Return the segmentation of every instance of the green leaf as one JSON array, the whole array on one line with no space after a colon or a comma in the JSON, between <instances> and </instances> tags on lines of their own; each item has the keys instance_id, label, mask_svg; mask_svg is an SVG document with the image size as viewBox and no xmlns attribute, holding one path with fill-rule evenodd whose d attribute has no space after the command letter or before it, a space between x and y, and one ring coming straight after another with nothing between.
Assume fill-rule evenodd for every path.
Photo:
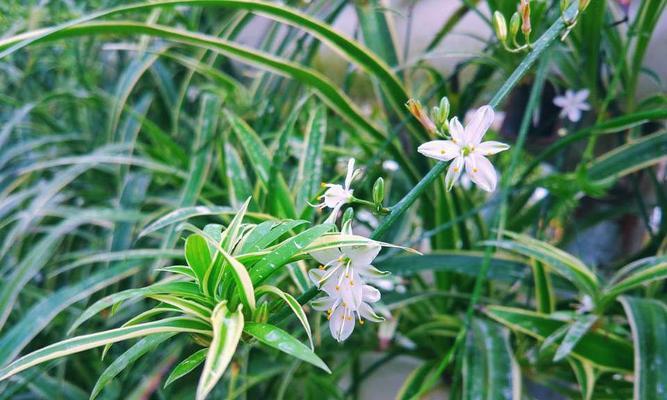
<instances>
[{"instance_id":1,"label":"green leaf","mask_svg":"<svg viewBox=\"0 0 667 400\"><path fill-rule=\"evenodd\" d=\"M593 314L578 316L568 329L563 340L557 350L553 360L554 362L558 362L568 356L572 350L581 339L590 329L594 323L598 320L597 316Z\"/></svg>"},{"instance_id":2,"label":"green leaf","mask_svg":"<svg viewBox=\"0 0 667 400\"><path fill-rule=\"evenodd\" d=\"M0 369L0 381L29 368L48 361L97 347L121 341L154 334L186 332L211 335L210 328L207 324L190 318L180 317L174 317L152 322L79 336L50 345L23 356L4 368Z\"/></svg>"},{"instance_id":3,"label":"green leaf","mask_svg":"<svg viewBox=\"0 0 667 400\"><path fill-rule=\"evenodd\" d=\"M250 185L250 181L242 161L236 149L230 144L226 143L224 146L225 157L224 158L226 167L225 176L229 193L230 201L236 208L240 207L243 201L252 196L252 189Z\"/></svg>"},{"instance_id":4,"label":"green leaf","mask_svg":"<svg viewBox=\"0 0 667 400\"><path fill-rule=\"evenodd\" d=\"M477 276L484 257L484 253L473 251L447 251L437 250L428 254L422 255L409 255L389 257L374 263L379 269L398 275L404 276L418 273L422 271L443 271L460 273L469 276ZM495 280L514 282L522 279L526 276L529 266L519 258L496 254L490 261L489 278Z\"/></svg>"},{"instance_id":5,"label":"green leaf","mask_svg":"<svg viewBox=\"0 0 667 400\"><path fill-rule=\"evenodd\" d=\"M235 212L234 208L229 207L211 206L213 207L199 206L195 206L191 207L185 207L172 211L153 222L144 228L138 236L142 237L168 226L188 219L194 217L211 215L230 214Z\"/></svg>"},{"instance_id":6,"label":"green leaf","mask_svg":"<svg viewBox=\"0 0 667 400\"><path fill-rule=\"evenodd\" d=\"M70 333L83 323L101 311L123 301L158 294L168 294L177 295L194 299L202 299L198 286L192 282L159 282L147 287L136 289L130 289L115 293L98 300L80 314L67 332Z\"/></svg>"},{"instance_id":7,"label":"green leaf","mask_svg":"<svg viewBox=\"0 0 667 400\"><path fill-rule=\"evenodd\" d=\"M211 264L211 256L209 252L208 244L205 238L196 234L192 234L186 239L185 248L185 257L190 267L197 278L200 288L204 291L206 291L206 287L204 284L204 278Z\"/></svg>"},{"instance_id":8,"label":"green leaf","mask_svg":"<svg viewBox=\"0 0 667 400\"><path fill-rule=\"evenodd\" d=\"M588 362L577 359L570 356L567 360L572 368L580 387L582 398L582 400L592 400L596 381L596 376L594 368L592 364Z\"/></svg>"},{"instance_id":9,"label":"green leaf","mask_svg":"<svg viewBox=\"0 0 667 400\"><path fill-rule=\"evenodd\" d=\"M661 256L642 259L630 264L617 272L612 279L609 285L603 292L603 298L604 302L611 302L620 294L629 290L660 280L667 278L667 256Z\"/></svg>"},{"instance_id":10,"label":"green leaf","mask_svg":"<svg viewBox=\"0 0 667 400\"><path fill-rule=\"evenodd\" d=\"M242 264L235 258L220 248L218 249L224 258L231 267L231 272L237 287L237 292L243 304L251 313L254 312L256 300L252 281L248 272L243 264Z\"/></svg>"},{"instance_id":11,"label":"green leaf","mask_svg":"<svg viewBox=\"0 0 667 400\"><path fill-rule=\"evenodd\" d=\"M255 172L255 173L266 190L271 186L269 181L271 164L270 163L271 157L269 151L255 131L244 121L236 115L226 109L226 117L244 150ZM276 203L280 205L282 211L283 217L290 218L295 218L296 214L289 188L281 175L278 175L278 182L273 182L273 187L275 187L275 191L267 195L276 197Z\"/></svg>"},{"instance_id":12,"label":"green leaf","mask_svg":"<svg viewBox=\"0 0 667 400\"><path fill-rule=\"evenodd\" d=\"M217 305L213 312L211 319L211 323L213 327L213 339L209 347L202 373L199 380L196 396L196 400L204 400L215 386L224 373L235 352L244 327L244 320L243 315L240 309L230 312L227 308L227 303L223 301Z\"/></svg>"},{"instance_id":13,"label":"green leaf","mask_svg":"<svg viewBox=\"0 0 667 400\"><path fill-rule=\"evenodd\" d=\"M239 235L242 221L246 214L249 203L252 198L247 198L237 212L225 231L220 244L220 247L230 254L233 254L236 245L240 239Z\"/></svg>"},{"instance_id":14,"label":"green leaf","mask_svg":"<svg viewBox=\"0 0 667 400\"><path fill-rule=\"evenodd\" d=\"M514 358L509 342L508 334L506 330L494 323L480 319L473 319L463 362L463 388L462 399L521 399L521 375L518 364Z\"/></svg>"},{"instance_id":15,"label":"green leaf","mask_svg":"<svg viewBox=\"0 0 667 400\"><path fill-rule=\"evenodd\" d=\"M416 368L411 372L403 383L396 396L396 400L413 400L417 398L418 394L422 392L425 383L435 367L434 363L430 362L425 362Z\"/></svg>"},{"instance_id":16,"label":"green leaf","mask_svg":"<svg viewBox=\"0 0 667 400\"><path fill-rule=\"evenodd\" d=\"M284 301L291 309L302 325L307 334L311 350L314 351L314 347L310 325L307 317L301 305L293 296L285 292L274 286L268 285L264 285L256 289L257 298L265 294L274 294Z\"/></svg>"},{"instance_id":17,"label":"green leaf","mask_svg":"<svg viewBox=\"0 0 667 400\"><path fill-rule=\"evenodd\" d=\"M90 395L90 400L92 400L120 373L129 367L133 363L145 354L154 350L162 343L172 337L176 333L163 333L161 334L156 334L143 338L111 363L102 373L99 377Z\"/></svg>"},{"instance_id":18,"label":"green leaf","mask_svg":"<svg viewBox=\"0 0 667 400\"><path fill-rule=\"evenodd\" d=\"M252 336L266 345L274 348L294 357L311 364L331 374L331 372L327 366L313 351L283 330L269 324L249 322L244 327L244 332Z\"/></svg>"},{"instance_id":19,"label":"green leaf","mask_svg":"<svg viewBox=\"0 0 667 400\"><path fill-rule=\"evenodd\" d=\"M303 212L304 207L309 207L308 202L319 191L321 183L323 149L326 132L326 109L319 105L314 111L309 120L304 141L304 149L301 155L297 176L297 182L296 186L298 190L296 198L296 208L299 213Z\"/></svg>"},{"instance_id":20,"label":"green leaf","mask_svg":"<svg viewBox=\"0 0 667 400\"><path fill-rule=\"evenodd\" d=\"M253 285L257 285L261 283L290 260L291 257L299 252L320 236L329 231L334 227L332 224L323 224L311 228L283 242L276 247L268 254L263 257L254 265L250 271L250 275Z\"/></svg>"},{"instance_id":21,"label":"green leaf","mask_svg":"<svg viewBox=\"0 0 667 400\"><path fill-rule=\"evenodd\" d=\"M665 398L667 387L667 375L664 368L667 363L667 342L664 337L667 330L667 308L662 301L623 296L618 299L623 306L631 327L634 346L634 372L635 376L634 391L634 400Z\"/></svg>"},{"instance_id":22,"label":"green leaf","mask_svg":"<svg viewBox=\"0 0 667 400\"><path fill-rule=\"evenodd\" d=\"M548 314L555 310L555 304L556 300L552 283L551 278L548 272L540 262L533 260L532 262L533 278L535 289L535 297L538 312Z\"/></svg>"},{"instance_id":23,"label":"green leaf","mask_svg":"<svg viewBox=\"0 0 667 400\"><path fill-rule=\"evenodd\" d=\"M199 350L192 354L182 361L173 369L168 377L165 382L164 387L166 387L175 381L186 375L202 363L206 358L208 352L208 348L204 348Z\"/></svg>"},{"instance_id":24,"label":"green leaf","mask_svg":"<svg viewBox=\"0 0 667 400\"><path fill-rule=\"evenodd\" d=\"M590 178L597 181L621 177L658 163L663 160L667 159L667 132L663 131L630 142L607 153L592 161L588 168L588 173Z\"/></svg>"},{"instance_id":25,"label":"green leaf","mask_svg":"<svg viewBox=\"0 0 667 400\"><path fill-rule=\"evenodd\" d=\"M249 234L244 243L241 253L243 254L262 250L264 249L285 234L297 227L308 223L308 221L300 220L287 220L279 222L272 221L260 224Z\"/></svg>"},{"instance_id":26,"label":"green leaf","mask_svg":"<svg viewBox=\"0 0 667 400\"><path fill-rule=\"evenodd\" d=\"M498 247L524 255L524 256L534 258L549 267L554 271L570 281L581 290L597 299L597 295L599 288L599 284L597 276L579 259L545 242L540 241L521 234L505 231L504 234L515 240L509 241L504 240L492 241L486 241L484 244Z\"/></svg>"},{"instance_id":27,"label":"green leaf","mask_svg":"<svg viewBox=\"0 0 667 400\"><path fill-rule=\"evenodd\" d=\"M599 330L585 334L572 349L571 356L591 363L598 368L607 371L617 371L626 372L632 370L632 348L631 344L611 333ZM528 335L542 341L567 324L567 322L551 316L517 308L498 306L488 306L483 310L489 317L503 324L512 330Z\"/></svg>"},{"instance_id":28,"label":"green leaf","mask_svg":"<svg viewBox=\"0 0 667 400\"><path fill-rule=\"evenodd\" d=\"M23 348L49 324L61 311L106 287L122 280L140 270L136 265L128 263L122 263L112 267L99 271L78 282L71 285L65 286L46 296L23 314L22 318L5 331L0 340L0 365L4 365L19 354Z\"/></svg>"},{"instance_id":29,"label":"green leaf","mask_svg":"<svg viewBox=\"0 0 667 400\"><path fill-rule=\"evenodd\" d=\"M194 301L185 299L174 295L162 294L158 294L154 295L150 295L149 297L166 304L176 307L184 313L203 320L208 321L211 315L211 309Z\"/></svg>"},{"instance_id":30,"label":"green leaf","mask_svg":"<svg viewBox=\"0 0 667 400\"><path fill-rule=\"evenodd\" d=\"M243 303L252 314L255 308L255 301L253 283L248 272L243 264L225 251L215 239L203 231L189 224L184 224L184 229L188 229L201 235L205 238L208 243L214 247L231 267L230 272L236 284L237 292ZM208 286L212 293L216 293L218 282L220 275L218 272L212 272L214 268L210 268L205 278L206 285Z\"/></svg>"}]
</instances>

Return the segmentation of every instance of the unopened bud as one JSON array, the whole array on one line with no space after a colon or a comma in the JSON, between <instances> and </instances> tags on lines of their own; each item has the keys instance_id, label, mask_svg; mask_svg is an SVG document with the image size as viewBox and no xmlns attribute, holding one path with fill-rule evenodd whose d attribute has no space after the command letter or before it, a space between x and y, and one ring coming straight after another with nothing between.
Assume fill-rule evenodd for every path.
<instances>
[{"instance_id":1,"label":"unopened bud","mask_svg":"<svg viewBox=\"0 0 667 400\"><path fill-rule=\"evenodd\" d=\"M450 109L450 104L447 97L443 97L440 101L439 106L433 108L432 113L432 117L434 118L436 126L443 132L448 130L448 121Z\"/></svg>"},{"instance_id":2,"label":"unopened bud","mask_svg":"<svg viewBox=\"0 0 667 400\"><path fill-rule=\"evenodd\" d=\"M496 35L501 42L505 43L507 39L507 27L505 17L499 11L495 11L493 15L493 24Z\"/></svg>"},{"instance_id":3,"label":"unopened bud","mask_svg":"<svg viewBox=\"0 0 667 400\"><path fill-rule=\"evenodd\" d=\"M385 188L384 181L382 177L379 177L375 182L372 191L373 200L376 205L380 205L381 206L383 202L385 194Z\"/></svg>"},{"instance_id":4,"label":"unopened bud","mask_svg":"<svg viewBox=\"0 0 667 400\"><path fill-rule=\"evenodd\" d=\"M510 33L510 36L513 40L515 38L519 30L521 21L521 18L518 12L515 12L512 16L510 20L510 25L509 29Z\"/></svg>"},{"instance_id":5,"label":"unopened bud","mask_svg":"<svg viewBox=\"0 0 667 400\"><path fill-rule=\"evenodd\" d=\"M522 23L521 27L522 33L526 36L530 34L531 30L530 13L530 7L529 0L521 0L519 8L521 15Z\"/></svg>"},{"instance_id":6,"label":"unopened bud","mask_svg":"<svg viewBox=\"0 0 667 400\"><path fill-rule=\"evenodd\" d=\"M421 124L431 135L437 132L436 126L423 109L422 104L418 101L413 99L409 99L406 106L410 112Z\"/></svg>"}]
</instances>

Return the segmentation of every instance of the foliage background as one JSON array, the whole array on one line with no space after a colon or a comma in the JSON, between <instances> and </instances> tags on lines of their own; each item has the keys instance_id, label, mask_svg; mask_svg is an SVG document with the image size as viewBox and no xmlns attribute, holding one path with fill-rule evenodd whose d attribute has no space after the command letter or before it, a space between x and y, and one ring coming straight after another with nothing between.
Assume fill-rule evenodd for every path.
<instances>
[{"instance_id":1,"label":"foliage background","mask_svg":"<svg viewBox=\"0 0 667 400\"><path fill-rule=\"evenodd\" d=\"M499 97L506 118L490 134L521 149L497 156L494 164L503 174L503 190L490 195L465 185L447 193L439 177L385 235L382 240L421 249L426 256L408 256L387 252L377 266L392 271L405 290L385 292L383 300L398 322L394 336L378 338L377 326L365 326L342 346L327 338L324 319L310 312L317 339L317 352L334 370L331 376L274 353L249 348L238 353L232 372L218 393L227 396L304 398L318 396L370 398L377 387L393 384L405 398L439 388L432 396L463 395L471 372L486 377L506 367L475 360L490 369L467 369L471 360L463 355L443 365L462 326L479 271L485 268L483 240L496 238L497 227L544 240L577 256L604 281L625 265L644 258L664 255L667 227L665 169L667 147L664 75L644 59L665 50L664 41L654 30L664 29L664 1L633 2L627 22L622 2L593 1L565 41L556 41L518 81L502 86L527 55L506 53L488 28L489 10L500 10L508 20L518 2L507 0L457 2L447 19L420 21L418 10L438 6L432 2L322 1L286 3L314 19L343 28L363 49L307 19L288 25L238 7L183 5L121 12L73 28L70 35L5 54L20 33L53 26L127 3L116 1L89 1L5 1L0 7L0 210L0 366L21 354L65 338L70 325L88 304L106 294L156 281L156 266L182 262L182 236L171 226L141 237L139 232L165 213L197 205L230 207L189 221L200 227L213 220L225 222L251 194L250 217L302 218L314 222L323 220L309 205L320 191L320 181L340 181L347 158L353 155L366 170L355 186L355 195L370 199L372 183L381 175L387 182L385 205L395 205L433 166L414 149L429 137L402 107L409 96L433 106L444 95L452 102L452 115L465 116L466 112ZM544 273L538 257L499 251L492 257L479 306L505 305L576 320L574 309L585 294L552 271ZM471 332L497 339L521 371L524 397L581 396L583 382L566 361L555 363L539 349L540 343L513 326L514 334L492 322L478 309ZM0 387L3 397L85 398L108 363L94 350L29 370ZM118 376L102 393L109 398L187 398L196 384L196 376L175 387L161 390L160 379L191 349L186 340L166 343ZM551 98L568 88L589 88L593 110L576 126L559 120ZM611 371L596 368L595 398L632 397L633 371ZM600 314L600 326L632 341L622 304L615 302ZM146 301L123 305L115 315L101 315L82 327L87 333L113 326L146 307ZM558 2L532 1L535 39L560 17ZM314 265L293 264L278 282L297 295L308 288L292 270ZM664 309L664 286L659 282L632 290L636 297L656 299ZM371 233L381 218L357 209L355 229ZM369 385L365 381L406 365L417 367L412 374ZM466 341L467 355L483 353L485 342ZM174 37L171 28L208 36ZM548 280L549 296L540 296L540 276ZM127 349L122 343L110 350L115 357ZM497 94L500 87L512 89L504 99ZM516 144L524 130L525 146Z\"/></svg>"}]
</instances>

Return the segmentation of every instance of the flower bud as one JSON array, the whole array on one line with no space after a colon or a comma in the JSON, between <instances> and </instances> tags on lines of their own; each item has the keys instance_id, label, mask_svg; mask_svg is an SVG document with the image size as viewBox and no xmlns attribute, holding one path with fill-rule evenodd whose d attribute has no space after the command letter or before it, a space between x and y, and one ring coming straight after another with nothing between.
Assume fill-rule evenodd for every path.
<instances>
[{"instance_id":1,"label":"flower bud","mask_svg":"<svg viewBox=\"0 0 667 400\"><path fill-rule=\"evenodd\" d=\"M530 12L530 5L529 0L521 0L520 7L519 5L519 10L521 14L522 23L521 28L522 32L525 36L529 35L531 31Z\"/></svg>"},{"instance_id":2,"label":"flower bud","mask_svg":"<svg viewBox=\"0 0 667 400\"><path fill-rule=\"evenodd\" d=\"M382 177L379 177L375 182L373 186L372 192L373 200L375 204L381 206L383 202L385 194L385 188L384 181Z\"/></svg>"},{"instance_id":3,"label":"flower bud","mask_svg":"<svg viewBox=\"0 0 667 400\"><path fill-rule=\"evenodd\" d=\"M430 134L435 134L437 131L436 127L432 120L430 119L419 101L413 99L409 99L406 106L410 112L421 124Z\"/></svg>"},{"instance_id":4,"label":"flower bud","mask_svg":"<svg viewBox=\"0 0 667 400\"><path fill-rule=\"evenodd\" d=\"M351 222L354 216L354 210L351 208L353 207L348 207L343 214L341 221L341 224L342 226L347 224Z\"/></svg>"},{"instance_id":5,"label":"flower bud","mask_svg":"<svg viewBox=\"0 0 667 400\"><path fill-rule=\"evenodd\" d=\"M507 27L505 17L499 11L495 11L493 15L493 24L496 35L501 43L505 43L507 39Z\"/></svg>"},{"instance_id":6,"label":"flower bud","mask_svg":"<svg viewBox=\"0 0 667 400\"><path fill-rule=\"evenodd\" d=\"M513 39L515 38L519 30L520 25L521 21L520 20L520 16L518 12L515 12L512 16L510 21L510 25L509 29L510 33L510 37Z\"/></svg>"},{"instance_id":7,"label":"flower bud","mask_svg":"<svg viewBox=\"0 0 667 400\"><path fill-rule=\"evenodd\" d=\"M440 101L439 106L433 107L432 113L432 117L434 118L437 128L439 128L439 134L447 130L448 130L448 120L450 109L450 104L447 97L443 97Z\"/></svg>"}]
</instances>

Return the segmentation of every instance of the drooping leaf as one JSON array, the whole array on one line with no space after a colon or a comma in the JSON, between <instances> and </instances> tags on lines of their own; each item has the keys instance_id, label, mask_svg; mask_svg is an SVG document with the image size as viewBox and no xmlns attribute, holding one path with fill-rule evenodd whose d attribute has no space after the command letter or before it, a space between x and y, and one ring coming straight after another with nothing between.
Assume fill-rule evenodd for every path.
<instances>
[{"instance_id":1,"label":"drooping leaf","mask_svg":"<svg viewBox=\"0 0 667 400\"><path fill-rule=\"evenodd\" d=\"M108 344L139 337L162 333L171 333L186 332L210 335L210 328L207 324L190 318L180 317L174 317L157 321L104 331L72 338L50 345L23 356L0 370L0 381L29 368L42 363L48 361L97 347L104 346Z\"/></svg>"},{"instance_id":2,"label":"drooping leaf","mask_svg":"<svg viewBox=\"0 0 667 400\"><path fill-rule=\"evenodd\" d=\"M244 327L244 320L243 315L240 309L230 312L227 308L227 302L221 302L216 307L213 312L211 319L211 323L213 327L213 337L207 353L203 371L198 382L196 397L197 400L204 400L215 386L224 373L235 352Z\"/></svg>"},{"instance_id":3,"label":"drooping leaf","mask_svg":"<svg viewBox=\"0 0 667 400\"><path fill-rule=\"evenodd\" d=\"M208 352L208 348L204 348L199 350L192 354L182 361L172 370L170 374L167 378L164 387L166 387L175 381L188 374L198 366L204 361Z\"/></svg>"},{"instance_id":4,"label":"drooping leaf","mask_svg":"<svg viewBox=\"0 0 667 400\"><path fill-rule=\"evenodd\" d=\"M291 356L309 363L325 371L331 373L326 364L309 348L283 330L274 326L269 324L250 322L245 325L243 331L266 345L281 351Z\"/></svg>"}]
</instances>

